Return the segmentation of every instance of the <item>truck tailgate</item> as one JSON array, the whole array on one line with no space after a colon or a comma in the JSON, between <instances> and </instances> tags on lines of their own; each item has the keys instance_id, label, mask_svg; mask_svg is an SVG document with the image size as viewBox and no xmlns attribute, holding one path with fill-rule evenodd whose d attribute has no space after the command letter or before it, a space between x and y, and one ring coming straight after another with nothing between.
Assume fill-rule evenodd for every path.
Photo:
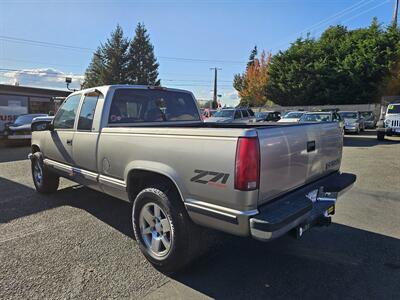
<instances>
[{"instance_id":1,"label":"truck tailgate","mask_svg":"<svg viewBox=\"0 0 400 300\"><path fill-rule=\"evenodd\" d=\"M257 131L260 143L260 153L261 157L260 166L260 184L258 205L263 204L281 195L339 169L341 163L343 139L342 131L339 127L337 123L320 123L318 124L302 124L262 128L258 128Z\"/></svg>"}]
</instances>

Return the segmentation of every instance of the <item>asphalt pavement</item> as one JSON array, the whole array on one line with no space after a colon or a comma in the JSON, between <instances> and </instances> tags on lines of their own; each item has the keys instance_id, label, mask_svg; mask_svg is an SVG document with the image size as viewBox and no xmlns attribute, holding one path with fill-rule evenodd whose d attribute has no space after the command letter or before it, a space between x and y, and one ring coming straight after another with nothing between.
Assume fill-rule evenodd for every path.
<instances>
[{"instance_id":1,"label":"asphalt pavement","mask_svg":"<svg viewBox=\"0 0 400 300\"><path fill-rule=\"evenodd\" d=\"M342 170L358 174L356 185L338 201L332 226L313 228L299 240L287 237L268 243L221 234L215 236L216 242L209 246L213 249L185 270L171 277L159 273L143 258L134 240L130 222L131 206L127 203L77 185L67 180L62 180L60 188L56 194L45 196L35 192L31 178L30 163L26 158L30 147L0 147L0 299L79 299L85 298L178 299L202 299L206 298L229 299L322 299L400 299L400 137L378 142L373 131L368 131L360 135L346 135L343 155Z\"/></svg>"}]
</instances>

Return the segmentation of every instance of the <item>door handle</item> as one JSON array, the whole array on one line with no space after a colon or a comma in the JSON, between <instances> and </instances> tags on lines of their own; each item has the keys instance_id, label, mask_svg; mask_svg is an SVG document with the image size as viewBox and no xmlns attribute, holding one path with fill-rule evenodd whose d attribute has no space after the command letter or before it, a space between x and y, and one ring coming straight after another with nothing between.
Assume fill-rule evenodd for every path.
<instances>
[{"instance_id":1,"label":"door handle","mask_svg":"<svg viewBox=\"0 0 400 300\"><path fill-rule=\"evenodd\" d=\"M67 139L67 142L66 140L67 145L72 145L72 139Z\"/></svg>"},{"instance_id":2,"label":"door handle","mask_svg":"<svg viewBox=\"0 0 400 300\"><path fill-rule=\"evenodd\" d=\"M315 151L316 147L315 141L308 141L307 144L307 152L311 152Z\"/></svg>"}]
</instances>

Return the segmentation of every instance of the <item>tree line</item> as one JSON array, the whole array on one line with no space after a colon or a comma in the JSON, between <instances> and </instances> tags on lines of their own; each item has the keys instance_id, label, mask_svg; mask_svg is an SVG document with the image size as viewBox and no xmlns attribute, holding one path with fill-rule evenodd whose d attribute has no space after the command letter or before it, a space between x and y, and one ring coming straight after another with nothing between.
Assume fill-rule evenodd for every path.
<instances>
[{"instance_id":1,"label":"tree line","mask_svg":"<svg viewBox=\"0 0 400 300\"><path fill-rule=\"evenodd\" d=\"M158 69L159 65L154 53L154 48L150 41L150 38L144 25L140 23L136 27L134 39L130 40L124 36L123 29L118 25L106 42L98 47L94 53L90 64L85 72L85 76L83 86L85 88L102 85L119 84L150 85L160 85Z\"/></svg>"},{"instance_id":2,"label":"tree line","mask_svg":"<svg viewBox=\"0 0 400 300\"><path fill-rule=\"evenodd\" d=\"M299 38L285 51L281 51L265 60L265 52L259 56L256 46L252 51L245 72L235 75L233 85L239 93L242 105L259 106L270 101L276 104L285 106L294 105L352 104L379 102L381 95L400 95L400 34L397 26L390 25L386 28L382 28L375 17L369 27L351 30L341 25L333 26L326 29L318 39L309 37Z\"/></svg>"}]
</instances>

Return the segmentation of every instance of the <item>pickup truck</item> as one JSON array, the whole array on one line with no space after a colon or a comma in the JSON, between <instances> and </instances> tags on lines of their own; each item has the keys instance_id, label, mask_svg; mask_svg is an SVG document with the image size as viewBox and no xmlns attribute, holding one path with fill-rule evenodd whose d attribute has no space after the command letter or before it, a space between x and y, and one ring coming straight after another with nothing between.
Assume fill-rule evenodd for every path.
<instances>
[{"instance_id":1,"label":"pickup truck","mask_svg":"<svg viewBox=\"0 0 400 300\"><path fill-rule=\"evenodd\" d=\"M30 156L34 184L38 192L45 193L55 192L59 184L59 177L65 177L88 187L124 200L132 202L132 221L135 237L143 254L155 267L165 272L173 272L188 264L202 246L201 237L205 227L244 237L249 236L262 241L269 241L292 231L299 237L313 225L329 225L337 197L356 181L355 175L340 172L343 141L341 130L336 122L297 124L223 124L202 122L199 110L193 95L189 91L145 86L114 85L86 89L72 93L61 106L52 121L40 120L32 124L32 152Z\"/></svg>"}]
</instances>

